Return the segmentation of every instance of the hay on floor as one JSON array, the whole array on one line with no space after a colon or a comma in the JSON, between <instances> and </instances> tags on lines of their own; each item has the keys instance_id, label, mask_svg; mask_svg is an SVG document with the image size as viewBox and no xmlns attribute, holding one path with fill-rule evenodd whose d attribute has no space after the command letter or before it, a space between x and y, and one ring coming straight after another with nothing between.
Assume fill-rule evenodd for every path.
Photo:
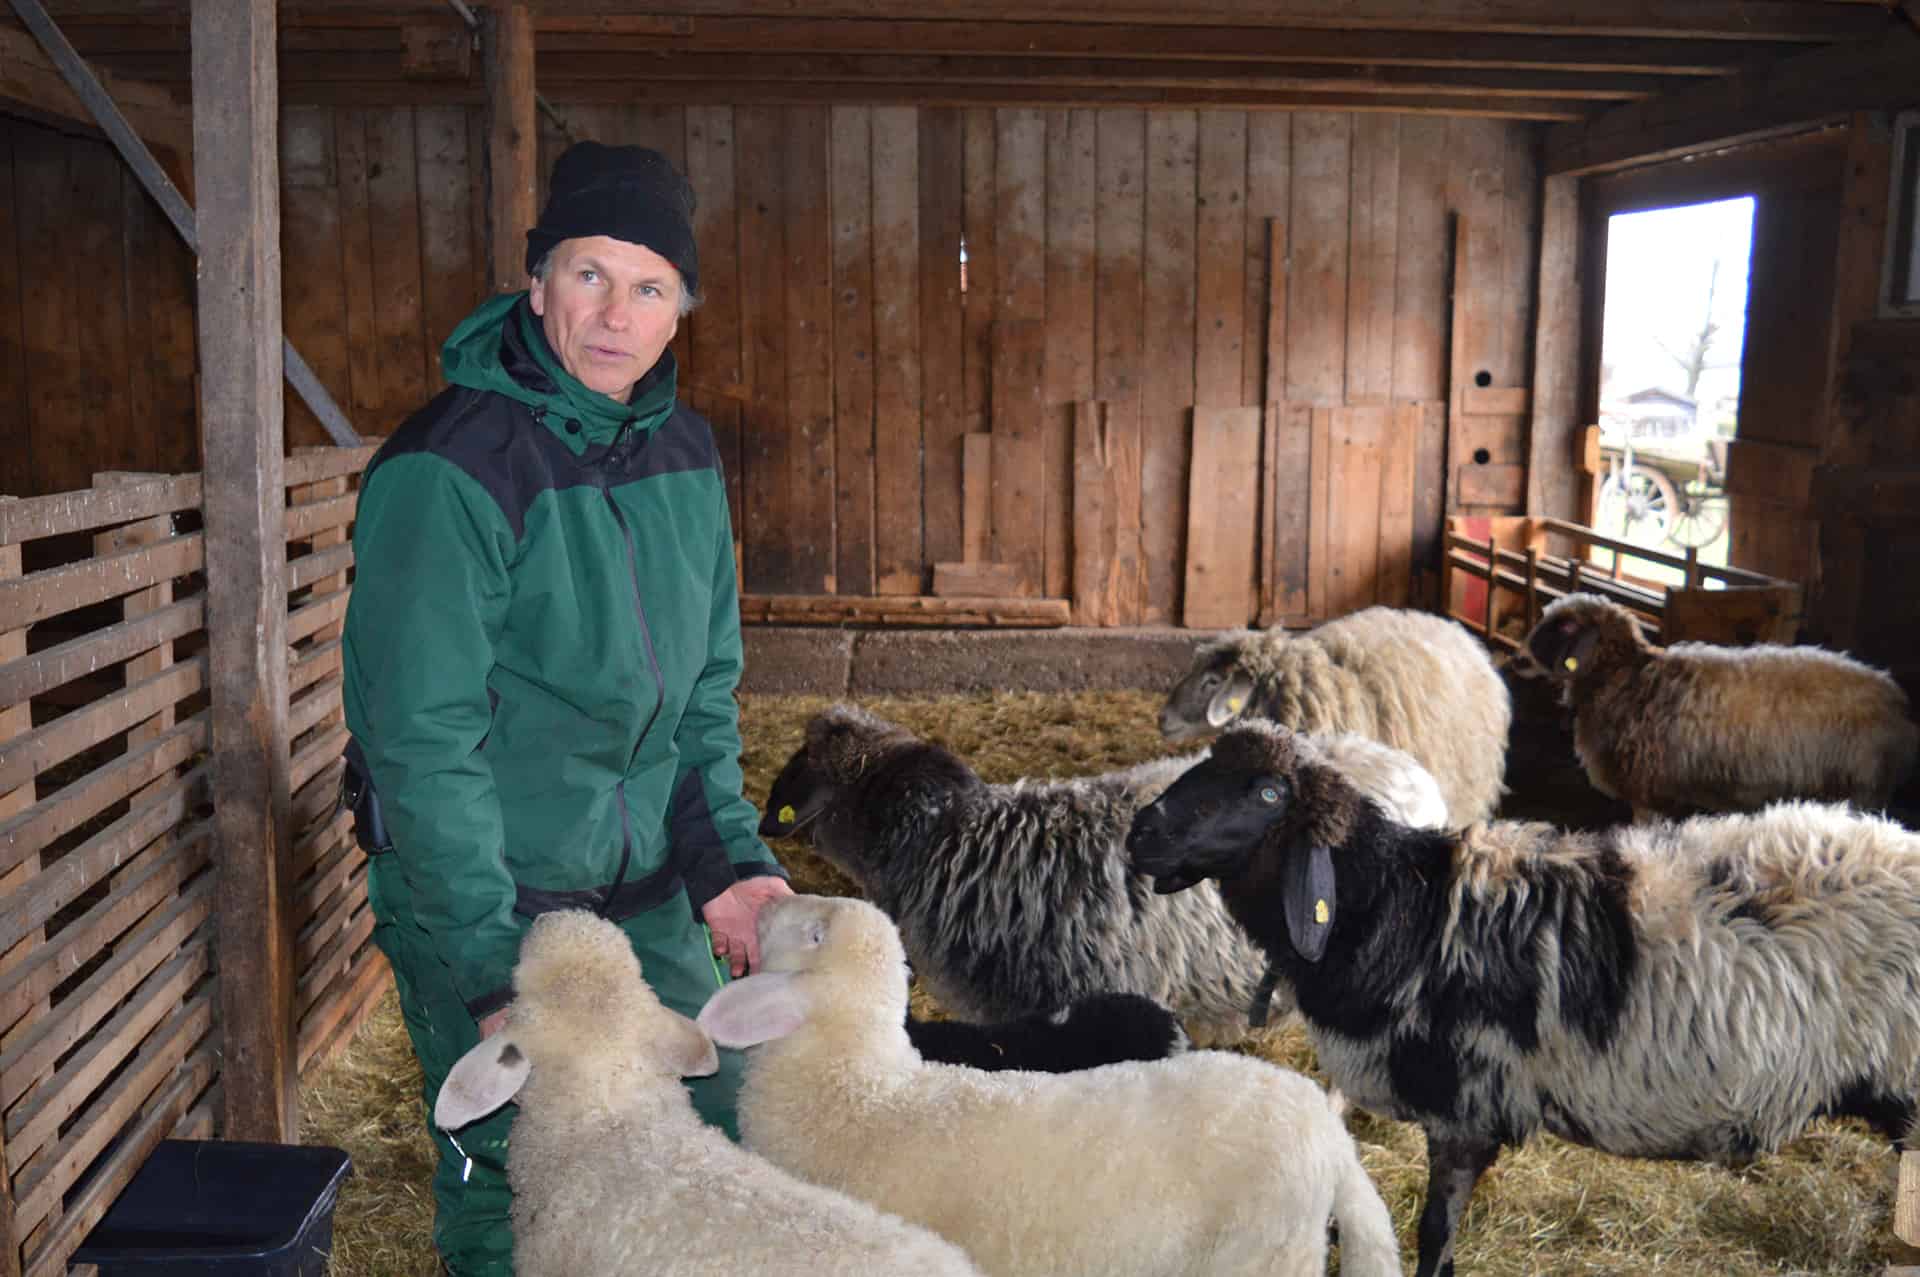
<instances>
[{"instance_id":1,"label":"hay on floor","mask_svg":"<svg viewBox=\"0 0 1920 1277\"><path fill-rule=\"evenodd\" d=\"M1820 1123L1787 1150L1744 1171L1613 1158L1545 1138L1503 1157L1482 1181L1460 1230L1458 1270L1479 1277L1521 1277L1532 1274L1660 1274L1664 1277L1857 1277L1912 1258L1890 1233L1897 1160L1883 1142L1854 1123ZM303 1140L341 1146L356 1166L336 1208L333 1277L407 1277L438 1272L431 1245L431 1147L423 1131L419 1075L391 992L348 1049L309 1078L303 1089ZM991 781L1088 774L1169 754L1153 725L1160 698L1149 693L1004 694L924 699L877 698L862 702L878 713L950 746ZM1417 1127L1354 1113L1349 1119L1363 1158L1399 1226L1408 1264L1425 1183L1424 1140ZM758 803L801 738L806 719L829 702L819 697L743 698L745 792ZM843 875L796 844L775 846L801 891L847 895L853 888ZM1312 1074L1312 1054L1301 1031L1293 1027L1250 1050ZM916 988L916 1012L938 1012Z\"/></svg>"}]
</instances>

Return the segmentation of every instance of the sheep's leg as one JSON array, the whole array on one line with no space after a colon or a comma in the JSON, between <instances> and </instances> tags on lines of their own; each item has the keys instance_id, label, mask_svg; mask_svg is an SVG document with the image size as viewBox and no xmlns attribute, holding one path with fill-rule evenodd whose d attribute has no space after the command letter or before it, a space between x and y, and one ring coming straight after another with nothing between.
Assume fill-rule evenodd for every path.
<instances>
[{"instance_id":1,"label":"sheep's leg","mask_svg":"<svg viewBox=\"0 0 1920 1277\"><path fill-rule=\"evenodd\" d=\"M1500 1143L1462 1138L1435 1137L1430 1132L1428 1142L1429 1182L1418 1234L1419 1260L1415 1277L1454 1277L1452 1249L1454 1234L1479 1177L1497 1159Z\"/></svg>"}]
</instances>

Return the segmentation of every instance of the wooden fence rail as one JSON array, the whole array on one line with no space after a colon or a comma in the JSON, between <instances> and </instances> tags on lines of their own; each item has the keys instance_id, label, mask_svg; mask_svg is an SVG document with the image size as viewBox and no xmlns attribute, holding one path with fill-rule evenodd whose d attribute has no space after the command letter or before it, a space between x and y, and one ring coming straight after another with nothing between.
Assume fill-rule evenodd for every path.
<instances>
[{"instance_id":1,"label":"wooden fence rail","mask_svg":"<svg viewBox=\"0 0 1920 1277\"><path fill-rule=\"evenodd\" d=\"M219 1019L215 807L207 759L211 735L200 475L97 475L94 489L26 499L0 498L0 1241L0 1275L65 1273L68 1257L161 1139L219 1133L223 1036ZM371 940L365 861L337 800L344 742L340 634L345 614L357 480L373 448L306 448L287 458L288 714L295 840L288 911L297 933L297 1060L304 1071L349 1037L384 988L389 972Z\"/></svg>"}]
</instances>

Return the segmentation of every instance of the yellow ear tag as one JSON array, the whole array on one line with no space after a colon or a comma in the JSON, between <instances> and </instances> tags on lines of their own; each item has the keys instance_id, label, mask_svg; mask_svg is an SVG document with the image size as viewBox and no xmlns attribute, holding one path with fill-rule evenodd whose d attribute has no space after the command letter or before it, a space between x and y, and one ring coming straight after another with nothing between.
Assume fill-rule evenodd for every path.
<instances>
[{"instance_id":1,"label":"yellow ear tag","mask_svg":"<svg viewBox=\"0 0 1920 1277\"><path fill-rule=\"evenodd\" d=\"M1565 669L1571 672L1577 670L1578 666L1578 662L1575 657L1569 656L1564 659L1563 664Z\"/></svg>"},{"instance_id":2,"label":"yellow ear tag","mask_svg":"<svg viewBox=\"0 0 1920 1277\"><path fill-rule=\"evenodd\" d=\"M1228 700L1228 706L1229 710L1237 713L1242 707L1243 702L1241 698L1235 697Z\"/></svg>"},{"instance_id":3,"label":"yellow ear tag","mask_svg":"<svg viewBox=\"0 0 1920 1277\"><path fill-rule=\"evenodd\" d=\"M1329 920L1329 908L1325 899L1317 899L1315 909L1315 923L1325 925Z\"/></svg>"},{"instance_id":4,"label":"yellow ear tag","mask_svg":"<svg viewBox=\"0 0 1920 1277\"><path fill-rule=\"evenodd\" d=\"M782 824L789 824L794 821L796 814L795 809L790 805L783 805L778 812L778 818Z\"/></svg>"}]
</instances>

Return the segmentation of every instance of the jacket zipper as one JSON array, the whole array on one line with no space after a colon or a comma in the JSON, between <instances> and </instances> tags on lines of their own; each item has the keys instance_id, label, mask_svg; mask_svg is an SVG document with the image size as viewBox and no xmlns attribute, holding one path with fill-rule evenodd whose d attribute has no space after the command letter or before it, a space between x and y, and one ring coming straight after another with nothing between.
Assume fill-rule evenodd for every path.
<instances>
[{"instance_id":1,"label":"jacket zipper","mask_svg":"<svg viewBox=\"0 0 1920 1277\"><path fill-rule=\"evenodd\" d=\"M612 495L607 466L618 458L624 434L631 427L629 422L616 437L598 466L599 487L612 515L622 531L634 594L634 607L656 687L656 703L629 757L627 772L639 756L664 704L665 692L664 672L658 660L644 608L637 564L637 551L631 526ZM634 838L625 792L625 772L616 786L622 822L623 846L619 867L601 911L603 916L610 915L614 901L630 867ZM648 441L643 439L641 450Z\"/></svg>"}]
</instances>

